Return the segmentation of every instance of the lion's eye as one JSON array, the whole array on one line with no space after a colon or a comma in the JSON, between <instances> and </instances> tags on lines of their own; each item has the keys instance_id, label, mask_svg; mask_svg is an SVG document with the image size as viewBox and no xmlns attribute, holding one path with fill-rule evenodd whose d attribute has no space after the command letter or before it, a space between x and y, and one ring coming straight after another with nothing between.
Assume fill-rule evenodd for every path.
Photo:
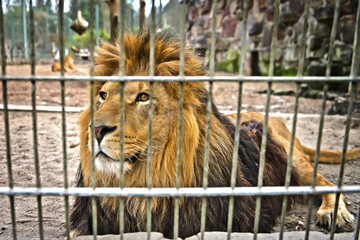
<instances>
[{"instance_id":1,"label":"lion's eye","mask_svg":"<svg viewBox=\"0 0 360 240\"><path fill-rule=\"evenodd\" d=\"M136 101L139 102L141 101L142 102L149 100L149 94L145 93L141 93L137 96Z\"/></svg>"},{"instance_id":2,"label":"lion's eye","mask_svg":"<svg viewBox=\"0 0 360 240\"><path fill-rule=\"evenodd\" d=\"M100 99L104 101L104 99L105 101L107 97L107 93L103 91L100 91L99 93Z\"/></svg>"}]
</instances>

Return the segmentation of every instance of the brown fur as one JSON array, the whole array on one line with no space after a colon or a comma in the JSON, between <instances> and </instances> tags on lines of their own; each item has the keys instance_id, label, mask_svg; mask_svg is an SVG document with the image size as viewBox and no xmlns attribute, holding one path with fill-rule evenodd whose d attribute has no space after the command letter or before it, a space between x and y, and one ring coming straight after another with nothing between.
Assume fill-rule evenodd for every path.
<instances>
[{"instance_id":1,"label":"brown fur","mask_svg":"<svg viewBox=\"0 0 360 240\"><path fill-rule=\"evenodd\" d=\"M98 187L119 187L118 173L106 168L122 159L134 158L136 152L140 152L135 163L126 162L125 187L147 187L147 174L148 109L147 103L136 102L138 94L149 92L149 84L141 82L125 82L124 87L124 155L119 157L119 113L119 83L109 82L103 83L97 82L95 86L94 106L96 106L94 117L94 127L106 126L114 130L105 135L98 148L106 151L107 157L102 158L106 164L98 166L96 170L96 183ZM152 187L174 187L176 172L179 84L172 82L154 82L153 106L152 143ZM202 187L206 125L206 90L204 83L196 82L184 83L184 100L182 120L183 126L181 156L181 170L180 183L181 187ZM235 126L225 117L219 113L214 104L212 112L210 142L208 187L224 187L230 185ZM259 155L263 125L255 120L242 124L238 159L236 186L257 186ZM149 74L149 60L150 36L148 32L143 32L138 35L126 34L124 40L126 75L145 76ZM179 75L180 59L180 45L170 34L158 33L155 39L155 76L175 76ZM267 142L264 182L265 186L284 186L287 158L285 150L270 133ZM84 110L79 119L80 135L81 164L78 175L78 187L91 187L90 135L89 131L90 117L90 106ZM201 216L201 198L180 198L179 237L187 237L199 232ZM162 232L167 237L172 237L174 216L174 198L152 198L152 231ZM97 198L98 218L98 234L119 233L119 199L114 197ZM207 199L206 231L226 231L229 197L212 197ZM235 197L234 206L233 231L254 231L255 197ZM146 199L131 197L125 199L125 232L146 231ZM89 198L76 197L71 216L72 236L92 234L91 219L91 206ZM104 43L97 51L95 74L102 76L117 75L119 70L119 46ZM270 232L281 212L282 196L269 196L263 198L260 217L260 232ZM189 76L206 75L202 61L189 49L185 50L185 75ZM299 178L295 167L292 172L291 185L299 185ZM107 94L106 100L100 98L100 91ZM294 203L291 196L289 203Z\"/></svg>"},{"instance_id":2,"label":"brown fur","mask_svg":"<svg viewBox=\"0 0 360 240\"><path fill-rule=\"evenodd\" d=\"M314 161L315 155L315 150L313 149L302 146L299 139L295 138L293 154L293 166L297 168L300 174L300 180L303 185L312 185L313 167L310 161ZM273 136L282 146L286 151L288 156L290 149L291 134L284 123L280 120L274 117L269 117L269 129ZM331 226L332 217L334 209L336 196L335 194L327 194L322 196L322 204L317 214L317 219L320 224L323 225ZM337 216L336 223L339 227L345 224L350 223L355 219L346 208L343 195L341 195ZM338 152L321 150L319 154L319 162L326 163L340 163L342 153ZM263 123L265 116L259 113L251 112L250 113L241 113L241 120L242 124L255 121ZM316 180L316 186L334 186L334 184L325 179L320 173L317 173ZM356 149L347 152L346 157L346 161L352 160L360 158L360 149ZM236 114L229 115L233 120L236 118Z\"/></svg>"},{"instance_id":3,"label":"brown fur","mask_svg":"<svg viewBox=\"0 0 360 240\"><path fill-rule=\"evenodd\" d=\"M67 72L71 72L77 69L74 66L74 59L73 57L68 55L68 56L65 57L64 62L64 71ZM57 63L52 64L51 70L54 72L60 72L61 70L61 63L59 62L55 62Z\"/></svg>"}]
</instances>

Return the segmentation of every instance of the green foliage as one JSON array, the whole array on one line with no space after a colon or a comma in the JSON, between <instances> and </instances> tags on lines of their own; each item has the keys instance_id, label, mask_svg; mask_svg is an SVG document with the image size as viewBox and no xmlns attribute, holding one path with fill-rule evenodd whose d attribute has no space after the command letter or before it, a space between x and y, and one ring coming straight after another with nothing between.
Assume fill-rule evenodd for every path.
<instances>
[{"instance_id":1,"label":"green foliage","mask_svg":"<svg viewBox=\"0 0 360 240\"><path fill-rule=\"evenodd\" d=\"M239 72L239 66L240 56L237 50L235 49L230 49L226 54L226 58L219 62L216 62L216 66L215 66L217 71L223 71L232 73L236 73Z\"/></svg>"},{"instance_id":2,"label":"green foliage","mask_svg":"<svg viewBox=\"0 0 360 240\"><path fill-rule=\"evenodd\" d=\"M88 30L83 35L79 36L80 35L75 35L73 38L73 45L78 48L80 49L84 49L89 47L90 45L90 31ZM108 33L104 30L100 30L99 35L100 42L102 40L109 41L110 39L110 34ZM93 36L94 44L96 43L96 35L95 31Z\"/></svg>"},{"instance_id":3,"label":"green foliage","mask_svg":"<svg viewBox=\"0 0 360 240\"><path fill-rule=\"evenodd\" d=\"M297 75L297 68L295 67L284 68L280 66L275 65L274 68L274 76L287 76L292 77ZM267 62L266 62L259 63L263 66L262 70L262 74L265 76L267 76L269 73L269 63Z\"/></svg>"}]
</instances>

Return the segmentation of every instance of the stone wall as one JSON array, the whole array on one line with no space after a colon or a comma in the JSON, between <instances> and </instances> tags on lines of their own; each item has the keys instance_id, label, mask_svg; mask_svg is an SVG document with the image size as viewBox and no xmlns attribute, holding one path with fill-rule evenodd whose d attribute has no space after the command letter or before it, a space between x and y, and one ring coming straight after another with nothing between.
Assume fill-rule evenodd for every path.
<instances>
[{"instance_id":1,"label":"stone wall","mask_svg":"<svg viewBox=\"0 0 360 240\"><path fill-rule=\"evenodd\" d=\"M250 0L247 28L247 39L246 46L247 54L246 75L266 75L268 70L275 8L275 0ZM216 18L216 50L217 70L223 70L237 73L239 64L239 54L241 47L241 37L243 33L242 25L243 15L243 0L218 0L218 10ZM276 62L275 75L296 75L299 56L299 48L303 25L303 16L305 0L282 0L280 7L280 19L277 39ZM305 75L325 76L326 61L333 18L335 0L312 0L306 36L306 52ZM331 75L349 75L352 56L352 46L354 39L354 30L358 0L341 0L340 13L334 51L332 70ZM210 49L213 0L189 0L188 6L187 29L188 33L187 38L197 49L205 52Z\"/></svg>"}]
</instances>

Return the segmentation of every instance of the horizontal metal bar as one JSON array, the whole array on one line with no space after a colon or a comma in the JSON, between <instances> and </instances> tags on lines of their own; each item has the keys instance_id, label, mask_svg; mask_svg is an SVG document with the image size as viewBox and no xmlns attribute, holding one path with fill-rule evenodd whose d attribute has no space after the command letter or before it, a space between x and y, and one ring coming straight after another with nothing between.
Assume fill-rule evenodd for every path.
<instances>
[{"instance_id":1,"label":"horizontal metal bar","mask_svg":"<svg viewBox=\"0 0 360 240\"><path fill-rule=\"evenodd\" d=\"M360 82L360 77L353 78L349 76L334 77L306 76L300 77L278 76L271 77L265 76L212 76L214 77L206 76L186 76L182 77L174 76L175 77L167 76L125 76L121 77L117 76L64 76L66 77L58 76L0 76L0 80L11 81L30 81L34 80L39 81L91 81L89 82L98 81L127 82L139 81L148 82L200 82L204 81L211 82L305 82L303 83L312 82L320 82L324 83L337 82Z\"/></svg>"},{"instance_id":2,"label":"horizontal metal bar","mask_svg":"<svg viewBox=\"0 0 360 240\"><path fill-rule=\"evenodd\" d=\"M36 108L36 112L49 112L62 113L62 106L41 106L37 105ZM28 105L15 105L9 104L7 109L8 111L23 112L32 112L32 106ZM64 111L68 113L77 113L82 111L83 109L84 111L84 107L64 107ZM0 111L3 111L4 109L4 105L2 104L0 104Z\"/></svg>"},{"instance_id":3,"label":"horizontal metal bar","mask_svg":"<svg viewBox=\"0 0 360 240\"><path fill-rule=\"evenodd\" d=\"M146 188L94 188L58 188L54 187L34 188L25 188L17 187L13 188L5 187L0 187L0 195L8 195L13 196L26 195L37 196L41 195L52 196L75 196L90 197L94 196L103 197L107 196L128 197L191 197L238 196L259 196L282 195L313 195L333 193L360 193L360 185L351 185L349 186L344 186L340 188L336 186L321 186L313 188L310 186L291 186L287 188L283 186L281 187L264 187L260 188L256 187L236 187L233 189L230 187L220 187L216 188L212 187L207 189L201 188L181 188L177 190L176 188L154 188L150 189Z\"/></svg>"}]
</instances>

